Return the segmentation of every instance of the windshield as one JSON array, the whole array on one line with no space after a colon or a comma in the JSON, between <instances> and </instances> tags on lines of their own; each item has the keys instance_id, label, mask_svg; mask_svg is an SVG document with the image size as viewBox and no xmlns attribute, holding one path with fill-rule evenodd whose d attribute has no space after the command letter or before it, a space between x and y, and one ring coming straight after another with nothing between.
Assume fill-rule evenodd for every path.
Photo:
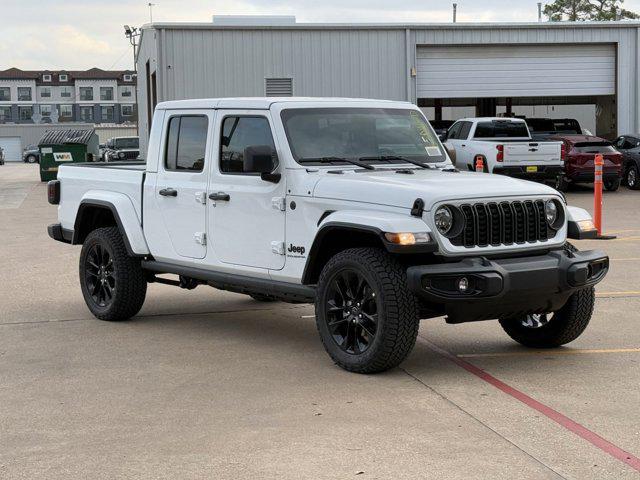
<instances>
[{"instance_id":1,"label":"windshield","mask_svg":"<svg viewBox=\"0 0 640 480\"><path fill-rule=\"evenodd\" d=\"M284 109L281 116L293 155L297 162L318 159L321 164L321 159L332 158L338 161L342 158L359 159L372 163L403 163L399 157L404 157L414 161L429 163L442 162L446 160L446 155L434 132L419 111L408 109L339 108Z\"/></svg>"},{"instance_id":2,"label":"windshield","mask_svg":"<svg viewBox=\"0 0 640 480\"><path fill-rule=\"evenodd\" d=\"M519 122L496 120L498 121L493 121L479 122L476 127L474 138L529 138L529 135L526 124L524 121Z\"/></svg>"},{"instance_id":3,"label":"windshield","mask_svg":"<svg viewBox=\"0 0 640 480\"><path fill-rule=\"evenodd\" d=\"M135 149L139 148L139 140L136 136L136 138L121 138L115 139L115 143L114 147L118 149Z\"/></svg>"}]
</instances>

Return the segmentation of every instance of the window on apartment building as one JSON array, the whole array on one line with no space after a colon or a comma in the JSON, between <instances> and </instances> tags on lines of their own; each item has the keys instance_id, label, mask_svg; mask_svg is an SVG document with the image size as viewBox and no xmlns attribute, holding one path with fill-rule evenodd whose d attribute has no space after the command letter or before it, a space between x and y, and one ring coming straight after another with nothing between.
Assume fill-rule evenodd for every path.
<instances>
[{"instance_id":1,"label":"window on apartment building","mask_svg":"<svg viewBox=\"0 0 640 480\"><path fill-rule=\"evenodd\" d=\"M31 87L18 87L17 90L18 97L18 101L32 101L32 91Z\"/></svg>"},{"instance_id":2,"label":"window on apartment building","mask_svg":"<svg viewBox=\"0 0 640 480\"><path fill-rule=\"evenodd\" d=\"M52 112L52 106L50 105L40 105L40 114L41 114L43 118L48 117L50 117Z\"/></svg>"},{"instance_id":3,"label":"window on apartment building","mask_svg":"<svg viewBox=\"0 0 640 480\"><path fill-rule=\"evenodd\" d=\"M120 91L121 97L131 97L132 95L132 87L128 86L123 86Z\"/></svg>"},{"instance_id":4,"label":"window on apartment building","mask_svg":"<svg viewBox=\"0 0 640 480\"><path fill-rule=\"evenodd\" d=\"M80 120L84 122L92 122L93 120L93 106L80 106Z\"/></svg>"},{"instance_id":5,"label":"window on apartment building","mask_svg":"<svg viewBox=\"0 0 640 480\"><path fill-rule=\"evenodd\" d=\"M10 87L0 87L0 101L9 101L11 100L11 96Z\"/></svg>"},{"instance_id":6,"label":"window on apartment building","mask_svg":"<svg viewBox=\"0 0 640 480\"><path fill-rule=\"evenodd\" d=\"M11 121L11 107L7 106L3 106L1 107L0 108L0 122L6 122Z\"/></svg>"},{"instance_id":7,"label":"window on apartment building","mask_svg":"<svg viewBox=\"0 0 640 480\"><path fill-rule=\"evenodd\" d=\"M65 118L67 119L71 118L73 113L72 109L72 105L64 104L66 105L60 105L59 109L60 115L61 118Z\"/></svg>"},{"instance_id":8,"label":"window on apartment building","mask_svg":"<svg viewBox=\"0 0 640 480\"><path fill-rule=\"evenodd\" d=\"M71 96L71 87L67 86L64 86L60 88L60 96L63 98L70 98Z\"/></svg>"},{"instance_id":9,"label":"window on apartment building","mask_svg":"<svg viewBox=\"0 0 640 480\"><path fill-rule=\"evenodd\" d=\"M123 117L129 117L133 116L133 105L126 104L122 104L121 107L121 112Z\"/></svg>"},{"instance_id":10,"label":"window on apartment building","mask_svg":"<svg viewBox=\"0 0 640 480\"><path fill-rule=\"evenodd\" d=\"M79 87L80 100L83 101L92 101L93 99L93 87Z\"/></svg>"},{"instance_id":11,"label":"window on apartment building","mask_svg":"<svg viewBox=\"0 0 640 480\"><path fill-rule=\"evenodd\" d=\"M40 97L43 98L50 98L51 96L51 87L41 87L40 92Z\"/></svg>"},{"instance_id":12,"label":"window on apartment building","mask_svg":"<svg viewBox=\"0 0 640 480\"><path fill-rule=\"evenodd\" d=\"M124 81L130 82L131 80L132 82L132 75L126 74L123 77Z\"/></svg>"},{"instance_id":13,"label":"window on apartment building","mask_svg":"<svg viewBox=\"0 0 640 480\"><path fill-rule=\"evenodd\" d=\"M114 107L112 106L102 106L101 109L101 121L104 122L113 122L114 120Z\"/></svg>"},{"instance_id":14,"label":"window on apartment building","mask_svg":"<svg viewBox=\"0 0 640 480\"><path fill-rule=\"evenodd\" d=\"M109 101L113 100L113 87L100 87L100 100L103 101Z\"/></svg>"},{"instance_id":15,"label":"window on apartment building","mask_svg":"<svg viewBox=\"0 0 640 480\"><path fill-rule=\"evenodd\" d=\"M68 75L66 74L60 74L59 77L59 81L62 82L67 82L68 80Z\"/></svg>"},{"instance_id":16,"label":"window on apartment building","mask_svg":"<svg viewBox=\"0 0 640 480\"><path fill-rule=\"evenodd\" d=\"M26 121L31 120L31 119L33 115L33 107L31 106L19 106L18 109L19 115L19 119L22 121Z\"/></svg>"},{"instance_id":17,"label":"window on apartment building","mask_svg":"<svg viewBox=\"0 0 640 480\"><path fill-rule=\"evenodd\" d=\"M42 81L45 82L51 82L52 80L52 76L49 74L44 74L42 77Z\"/></svg>"}]
</instances>

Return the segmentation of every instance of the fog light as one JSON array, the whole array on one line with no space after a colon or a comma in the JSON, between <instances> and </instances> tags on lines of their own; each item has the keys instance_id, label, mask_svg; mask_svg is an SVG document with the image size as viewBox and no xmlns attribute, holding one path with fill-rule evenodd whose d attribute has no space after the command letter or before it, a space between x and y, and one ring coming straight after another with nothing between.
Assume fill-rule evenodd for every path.
<instances>
[{"instance_id":1,"label":"fog light","mask_svg":"<svg viewBox=\"0 0 640 480\"><path fill-rule=\"evenodd\" d=\"M469 283L467 277L463 277L458 280L458 290L462 293L466 293L469 287Z\"/></svg>"}]
</instances>

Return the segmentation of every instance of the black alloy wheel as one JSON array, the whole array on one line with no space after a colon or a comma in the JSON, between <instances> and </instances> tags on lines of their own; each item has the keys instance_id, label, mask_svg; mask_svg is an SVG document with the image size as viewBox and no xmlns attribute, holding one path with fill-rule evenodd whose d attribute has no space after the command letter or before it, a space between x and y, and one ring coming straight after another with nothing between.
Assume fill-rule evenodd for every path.
<instances>
[{"instance_id":1,"label":"black alloy wheel","mask_svg":"<svg viewBox=\"0 0 640 480\"><path fill-rule=\"evenodd\" d=\"M347 353L357 355L366 351L374 341L378 330L378 308L374 291L361 273L350 269L342 269L331 278L325 299L326 305L326 322L333 339L340 349Z\"/></svg>"},{"instance_id":2,"label":"black alloy wheel","mask_svg":"<svg viewBox=\"0 0 640 480\"><path fill-rule=\"evenodd\" d=\"M91 246L87 253L85 261L85 281L86 289L92 299L98 307L104 308L108 308L113 300L116 287L116 278L114 264L112 255L104 245L97 243Z\"/></svg>"}]
</instances>

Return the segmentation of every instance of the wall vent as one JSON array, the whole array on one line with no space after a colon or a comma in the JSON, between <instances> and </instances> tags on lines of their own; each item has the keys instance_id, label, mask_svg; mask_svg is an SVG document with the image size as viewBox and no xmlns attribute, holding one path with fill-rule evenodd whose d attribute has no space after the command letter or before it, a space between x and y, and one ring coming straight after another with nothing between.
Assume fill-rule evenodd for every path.
<instances>
[{"instance_id":1,"label":"wall vent","mask_svg":"<svg viewBox=\"0 0 640 480\"><path fill-rule=\"evenodd\" d=\"M265 78L265 93L267 97L282 97L293 96L293 82L292 78Z\"/></svg>"}]
</instances>

